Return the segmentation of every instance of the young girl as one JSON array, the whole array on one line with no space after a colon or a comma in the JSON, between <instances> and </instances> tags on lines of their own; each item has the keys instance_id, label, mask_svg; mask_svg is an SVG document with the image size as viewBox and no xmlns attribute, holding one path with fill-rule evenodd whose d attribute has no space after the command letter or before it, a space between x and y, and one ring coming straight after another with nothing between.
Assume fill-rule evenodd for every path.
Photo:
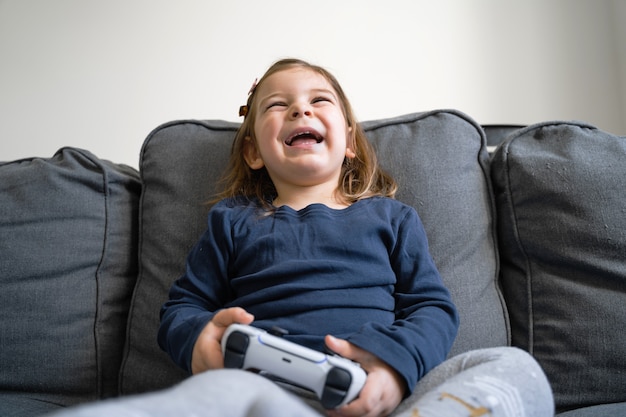
<instances>
[{"instance_id":1,"label":"young girl","mask_svg":"<svg viewBox=\"0 0 626 417\"><path fill-rule=\"evenodd\" d=\"M246 118L236 135L223 198L209 213L208 229L189 255L186 272L172 287L169 301L163 306L158 343L180 366L193 373L224 367L219 341L228 325L238 322L268 330L276 325L288 331L287 339L323 352L325 348L359 362L369 375L359 398L337 413L389 415L423 375L445 359L457 333L458 315L429 253L425 232L416 211L392 198L397 184L379 168L373 151L355 119L349 103L336 79L324 69L296 60L283 60L272 66L253 89L243 110Z\"/></svg>"},{"instance_id":2,"label":"young girl","mask_svg":"<svg viewBox=\"0 0 626 417\"><path fill-rule=\"evenodd\" d=\"M101 402L58 413L57 417L168 416L304 417L321 415L378 417L390 414L406 417L553 416L554 406L548 381L533 357L518 349L503 347L466 352L444 362L457 332L458 314L429 254L425 232L415 210L393 199L396 183L378 167L375 155L355 119L349 103L336 79L324 69L298 60L282 60L273 65L250 92L247 104L240 109L245 118L236 136L223 192L209 213L207 230L189 254L185 273L172 286L169 301L162 307L159 343L179 365L194 375L174 387L158 392ZM224 369L220 343L226 328L233 323L249 324L266 330L276 326L288 330L288 340L322 351L327 349L360 363L367 372L366 382L357 399L336 410L323 410L316 400L293 388L291 392L259 375L240 370Z\"/></svg>"}]
</instances>

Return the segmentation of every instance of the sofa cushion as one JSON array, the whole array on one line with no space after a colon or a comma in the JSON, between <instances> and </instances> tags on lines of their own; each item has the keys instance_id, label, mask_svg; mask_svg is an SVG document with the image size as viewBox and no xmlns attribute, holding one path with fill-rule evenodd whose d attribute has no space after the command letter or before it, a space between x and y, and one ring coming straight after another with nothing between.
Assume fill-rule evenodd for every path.
<instances>
[{"instance_id":1,"label":"sofa cushion","mask_svg":"<svg viewBox=\"0 0 626 417\"><path fill-rule=\"evenodd\" d=\"M137 273L136 249L137 212L140 189L139 175L136 170L104 161L85 151L64 147L49 159L33 158L0 164L0 312L0 415L20 415L17 410L9 410L12 404L19 404L25 415L48 404L66 405L115 395L118 391L118 374L124 346L127 312Z\"/></svg>"},{"instance_id":2,"label":"sofa cushion","mask_svg":"<svg viewBox=\"0 0 626 417\"><path fill-rule=\"evenodd\" d=\"M439 270L459 310L461 322L458 336L452 349L451 355L478 348L506 345L509 341L506 308L497 283L497 261L495 207L489 175L489 159L483 130L468 116L457 111L444 110L409 115L388 119L362 123L366 133L376 149L381 165L398 181L399 189L396 198L414 207L422 220L428 236L430 249Z\"/></svg>"},{"instance_id":3,"label":"sofa cushion","mask_svg":"<svg viewBox=\"0 0 626 417\"><path fill-rule=\"evenodd\" d=\"M596 405L596 406L585 407L557 414L557 417L611 417L626 416L626 401L621 403L616 403Z\"/></svg>"},{"instance_id":4,"label":"sofa cushion","mask_svg":"<svg viewBox=\"0 0 626 417\"><path fill-rule=\"evenodd\" d=\"M413 205L420 214L428 234L432 254L458 306L461 317L461 328L453 349L453 354L475 348L508 344L508 337L503 300L496 285L497 269L493 212L494 208L489 179L484 135L481 128L465 115L454 111L434 111L363 123L366 133L377 149L381 163L400 183L398 199ZM225 167L238 123L191 121L169 122L149 134L143 147L140 168L144 185L141 207L140 273L130 313L129 343L121 378L123 393L141 392L166 386L186 376L159 349L156 342L160 306L166 301L170 285L182 273L187 253L205 229L208 207L204 203L216 193L215 183Z\"/></svg>"},{"instance_id":5,"label":"sofa cushion","mask_svg":"<svg viewBox=\"0 0 626 417\"><path fill-rule=\"evenodd\" d=\"M511 319L513 344L528 350L539 360L552 384L558 411L597 404L626 401L626 309L626 140L582 123L548 122L524 128L508 138L494 154L492 169L498 207L500 248L502 257L502 281Z\"/></svg>"}]
</instances>

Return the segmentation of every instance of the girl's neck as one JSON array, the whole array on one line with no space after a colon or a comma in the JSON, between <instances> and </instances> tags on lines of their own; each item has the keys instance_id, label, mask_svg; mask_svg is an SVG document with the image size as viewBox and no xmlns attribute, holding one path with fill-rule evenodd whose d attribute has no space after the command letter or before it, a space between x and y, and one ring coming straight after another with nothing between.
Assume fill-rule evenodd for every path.
<instances>
[{"instance_id":1,"label":"girl's neck","mask_svg":"<svg viewBox=\"0 0 626 417\"><path fill-rule=\"evenodd\" d=\"M273 203L274 207L287 206L297 211L302 209L312 204L323 204L333 209L343 209L351 205L336 198L336 192L329 194L320 194L313 192L300 192L298 193L281 193L274 199Z\"/></svg>"}]
</instances>

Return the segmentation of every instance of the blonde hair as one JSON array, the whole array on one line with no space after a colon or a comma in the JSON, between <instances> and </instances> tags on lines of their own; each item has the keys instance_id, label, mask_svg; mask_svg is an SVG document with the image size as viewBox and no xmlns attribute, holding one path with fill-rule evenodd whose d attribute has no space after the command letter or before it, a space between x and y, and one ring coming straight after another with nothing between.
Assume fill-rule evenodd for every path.
<instances>
[{"instance_id":1,"label":"blonde hair","mask_svg":"<svg viewBox=\"0 0 626 417\"><path fill-rule=\"evenodd\" d=\"M343 164L337 191L337 198L344 203L352 203L364 198L376 196L394 197L398 186L394 179L379 167L375 152L356 119L350 103L340 85L334 76L323 68L298 59L283 59L273 64L251 90L246 105L241 108L240 114L244 116L244 120L237 132L232 147L228 167L222 180L223 190L216 195L216 200L233 197L257 198L267 210L272 210L271 201L276 197L276 190L265 167L255 170L250 168L244 158L244 148L247 138L256 141L253 127L257 111L255 104L256 92L261 84L270 76L278 72L298 67L310 70L323 76L330 84L337 94L346 120L347 126L351 127L347 144L357 155L353 158L346 158Z\"/></svg>"}]
</instances>

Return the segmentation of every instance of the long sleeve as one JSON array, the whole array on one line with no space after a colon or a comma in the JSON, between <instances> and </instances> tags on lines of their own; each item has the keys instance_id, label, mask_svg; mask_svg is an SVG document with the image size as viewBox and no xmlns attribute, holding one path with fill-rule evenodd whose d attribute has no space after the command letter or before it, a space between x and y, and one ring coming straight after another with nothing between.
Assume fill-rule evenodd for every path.
<instances>
[{"instance_id":1,"label":"long sleeve","mask_svg":"<svg viewBox=\"0 0 626 417\"><path fill-rule=\"evenodd\" d=\"M288 340L322 351L326 333L346 339L381 358L402 375L409 391L427 371L445 359L457 331L459 317L430 255L424 229L415 210L394 200L383 198L371 198L357 202L343 210L334 210L318 203L298 211L283 206L271 214L261 213L257 203L242 204L231 201L218 204L210 211L207 230L189 254L185 273L173 284L169 300L162 308L159 344L179 366L189 370L193 347L198 336L218 309L239 306L255 316L254 326L267 330L274 326L288 330Z\"/></svg>"},{"instance_id":2,"label":"long sleeve","mask_svg":"<svg viewBox=\"0 0 626 417\"><path fill-rule=\"evenodd\" d=\"M427 372L445 359L456 336L458 328L458 315L449 293L443 284L429 251L425 231L417 214L411 210L399 225L397 239L390 258L393 269L397 277L394 296L396 300L395 313L395 322L391 325L383 325L373 322L365 323L360 330L348 338L350 342L376 355L401 374L407 384L407 392L410 393L418 380Z\"/></svg>"}]
</instances>

